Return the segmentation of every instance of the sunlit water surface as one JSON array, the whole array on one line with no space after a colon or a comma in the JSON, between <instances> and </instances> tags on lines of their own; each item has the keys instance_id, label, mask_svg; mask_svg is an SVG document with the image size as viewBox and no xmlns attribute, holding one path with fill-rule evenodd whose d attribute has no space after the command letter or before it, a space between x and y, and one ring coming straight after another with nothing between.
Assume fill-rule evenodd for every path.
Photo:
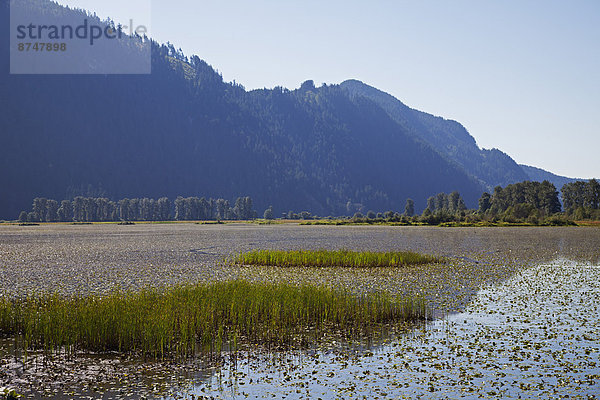
<instances>
[{"instance_id":1,"label":"sunlit water surface","mask_svg":"<svg viewBox=\"0 0 600 400\"><path fill-rule=\"evenodd\" d=\"M0 295L10 296L51 291L82 294L199 281L239 278L264 281L317 282L361 291L378 290L425 295L436 316L448 315L401 335L383 335L383 339L351 344L324 339L311 349L281 352L259 349L224 355L223 360L200 359L185 363L124 359L116 355L90 355L83 353L76 358L47 360L31 351L25 366L13 357L19 355L10 340L0 343L0 385L14 386L29 398L198 398L350 398L593 398L600 397L599 323L600 273L600 229L589 228L464 228L269 226L245 225L206 226L190 224L119 226L114 225L14 227L0 226ZM299 249L413 250L447 257L445 263L424 267L362 271L331 269L293 269L233 267L222 261L224 257L254 248Z\"/></svg>"},{"instance_id":2,"label":"sunlit water surface","mask_svg":"<svg viewBox=\"0 0 600 400\"><path fill-rule=\"evenodd\" d=\"M478 294L464 312L428 324L424 330L398 338L390 343L372 349L284 353L274 356L241 356L236 365L228 364L205 381L182 393L220 398L319 398L326 399L349 398L575 398L596 398L600 393L600 267L563 261L532 267L519 273L504 283L486 288Z\"/></svg>"}]
</instances>

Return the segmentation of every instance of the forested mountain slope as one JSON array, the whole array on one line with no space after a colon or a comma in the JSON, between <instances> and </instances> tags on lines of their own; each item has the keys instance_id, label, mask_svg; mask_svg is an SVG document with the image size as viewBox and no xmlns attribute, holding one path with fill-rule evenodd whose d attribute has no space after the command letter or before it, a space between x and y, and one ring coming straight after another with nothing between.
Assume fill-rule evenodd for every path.
<instances>
[{"instance_id":1,"label":"forested mountain slope","mask_svg":"<svg viewBox=\"0 0 600 400\"><path fill-rule=\"evenodd\" d=\"M498 185L502 186L530 179L528 174L509 156L497 149L486 150L478 147L475 140L461 124L455 121L449 120L410 108L394 97L384 92L356 80L347 80L340 85L353 97L363 97L371 100L379 105L399 124L410 134L430 145L443 156L459 165L469 174L480 180L489 190Z\"/></svg>"},{"instance_id":2,"label":"forested mountain slope","mask_svg":"<svg viewBox=\"0 0 600 400\"><path fill-rule=\"evenodd\" d=\"M581 180L577 178L571 178L560 176L536 167L520 164L520 167L526 172L529 177L529 180L543 182L541 181L547 180L555 185L555 186L559 191L565 184Z\"/></svg>"},{"instance_id":3,"label":"forested mountain slope","mask_svg":"<svg viewBox=\"0 0 600 400\"><path fill-rule=\"evenodd\" d=\"M296 90L282 89L247 91L241 86L224 82L217 72L198 57L187 58L173 47L153 43L152 75L9 75L7 0L0 2L2 38L0 81L0 218L15 219L21 210L30 208L33 197L61 199L78 195L103 195L113 199L128 197L199 196L229 198L250 195L260 213L269 205L274 205L275 215L288 210L307 210L318 215L351 214L358 210L402 210L407 197L415 199L417 211L424 208L426 198L436 193L458 190L469 206L474 206L484 188L473 176L420 140L369 98L347 96L347 90L339 86L315 87L309 80ZM40 0L40 13L61 6ZM78 11L60 10L80 17Z\"/></svg>"}]
</instances>

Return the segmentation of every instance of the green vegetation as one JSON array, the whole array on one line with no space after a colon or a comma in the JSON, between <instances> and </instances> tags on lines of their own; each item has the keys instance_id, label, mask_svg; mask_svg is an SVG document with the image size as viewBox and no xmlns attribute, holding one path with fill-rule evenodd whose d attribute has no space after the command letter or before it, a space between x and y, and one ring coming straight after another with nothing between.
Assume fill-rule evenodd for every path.
<instances>
[{"instance_id":1,"label":"green vegetation","mask_svg":"<svg viewBox=\"0 0 600 400\"><path fill-rule=\"evenodd\" d=\"M369 209L364 216L362 204L347 203L346 211L359 208L352 217L347 216L320 218L307 211L282 213L278 221L291 220L302 220L302 225L335 225L358 224L465 226L511 226L515 225L546 226L576 225L573 221L600 220L600 184L593 179L588 182L579 181L564 185L562 189L564 212L562 212L557 188L550 181L536 182L527 181L494 188L492 194L485 192L480 196L478 209L468 209L462 196L456 191L447 194L442 192L428 198L426 207L421 215L415 215L415 201L407 198L403 213L393 211L377 212ZM249 197L238 197L233 207L228 200L191 197L178 197L173 203L166 197L158 199L123 199L115 202L105 198L75 197L74 201L64 200L59 204L56 200L35 197L31 212L21 212L19 219L20 224L60 221L94 222L127 221L226 221L231 220L256 221L258 212L253 209L253 200ZM258 223L268 223L276 221L273 207L269 206Z\"/></svg>"},{"instance_id":2,"label":"green vegetation","mask_svg":"<svg viewBox=\"0 0 600 400\"><path fill-rule=\"evenodd\" d=\"M17 393L15 389L7 387L0 387L0 400L16 400L22 397L21 395Z\"/></svg>"},{"instance_id":3,"label":"green vegetation","mask_svg":"<svg viewBox=\"0 0 600 400\"><path fill-rule=\"evenodd\" d=\"M581 181L565 184L562 188L562 197L566 214L578 221L587 220L591 220L600 221L600 184L596 179L592 179L587 182Z\"/></svg>"},{"instance_id":4,"label":"green vegetation","mask_svg":"<svg viewBox=\"0 0 600 400\"><path fill-rule=\"evenodd\" d=\"M376 324L427 318L424 300L401 298L386 294L365 294L361 296L337 289L304 285L254 283L238 280L156 289L149 289L128 293L117 292L104 296L70 297L51 295L18 299L0 299L0 335L17 335L25 348L43 349L47 353L60 350L72 353L79 349L102 352L111 351L134 353L157 358L192 356L200 351L220 351L225 345L235 350L240 343L293 344L311 331L317 338L323 336L324 331L338 331L344 334L364 334Z\"/></svg>"},{"instance_id":5,"label":"green vegetation","mask_svg":"<svg viewBox=\"0 0 600 400\"><path fill-rule=\"evenodd\" d=\"M593 181L586 185L582 182L566 185L562 188L566 212L562 213L556 187L548 181L538 182L526 181L509 185L504 188L499 186L495 188L493 194L483 193L479 201L479 209L467 209L464 200L458 192L440 193L427 199L427 206L421 215L414 215L414 203L411 199L407 200L404 213L389 211L382 214L369 211L366 216L357 211L352 218L334 219L304 222L308 225L383 224L388 225L423 225L446 226L556 226L575 225L572 219L582 220L593 216L600 198L599 191Z\"/></svg>"},{"instance_id":6,"label":"green vegetation","mask_svg":"<svg viewBox=\"0 0 600 400\"><path fill-rule=\"evenodd\" d=\"M435 257L407 251L403 252L359 252L344 250L331 251L323 250L310 251L306 250L290 251L262 250L258 250L240 254L235 259L236 263L244 265L274 266L287 267L336 267L359 268L382 267L396 267L425 264L440 261Z\"/></svg>"},{"instance_id":7,"label":"green vegetation","mask_svg":"<svg viewBox=\"0 0 600 400\"><path fill-rule=\"evenodd\" d=\"M56 200L38 197L33 200L31 212L24 211L20 213L18 222L22 223L53 222L99 222L122 221L150 221L154 222L174 220L179 221L218 220L248 220L256 218L256 212L253 208L251 197L238 197L233 208L228 200L220 199L191 197L185 198L178 196L173 204L168 198L164 197L158 199L142 198L122 199L116 202L103 197L86 197L78 196L71 200L62 200L59 204Z\"/></svg>"},{"instance_id":8,"label":"green vegetation","mask_svg":"<svg viewBox=\"0 0 600 400\"><path fill-rule=\"evenodd\" d=\"M479 204L480 205L479 212L482 214L495 217L499 216L503 218L508 222L516 222L516 220L521 220L535 223L541 219L555 214L560 212L561 208L556 187L548 181L538 182L525 181L523 182L509 185L504 188L499 186L494 189L494 193L491 195L484 193L480 199Z\"/></svg>"}]
</instances>

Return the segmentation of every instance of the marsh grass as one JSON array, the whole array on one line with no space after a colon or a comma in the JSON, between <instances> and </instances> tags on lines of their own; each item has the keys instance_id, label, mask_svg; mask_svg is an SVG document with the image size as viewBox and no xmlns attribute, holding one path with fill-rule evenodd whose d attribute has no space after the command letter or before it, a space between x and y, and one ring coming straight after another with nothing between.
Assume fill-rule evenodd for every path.
<instances>
[{"instance_id":1,"label":"marsh grass","mask_svg":"<svg viewBox=\"0 0 600 400\"><path fill-rule=\"evenodd\" d=\"M334 251L322 250L311 251L307 250L288 251L266 250L256 250L241 254L234 259L235 264L247 265L293 267L333 267L356 268L385 267L399 267L411 265L421 265L441 261L436 257L407 251L401 252L361 252L345 250L338 250Z\"/></svg>"},{"instance_id":2,"label":"marsh grass","mask_svg":"<svg viewBox=\"0 0 600 400\"><path fill-rule=\"evenodd\" d=\"M105 296L69 297L54 295L16 299L0 299L0 334L17 336L25 349L40 349L49 354L60 350L73 355L77 350L101 352L113 351L139 354L155 358L192 356L201 352L219 352L225 347L235 349L242 343L256 343L282 345L291 344L309 332L317 338L333 330L350 335L363 335L378 324L424 319L427 315L424 300L401 298L386 294L367 294L358 296L347 291L318 286L281 284L253 283L241 280L155 289L148 289L131 293L115 292Z\"/></svg>"}]
</instances>

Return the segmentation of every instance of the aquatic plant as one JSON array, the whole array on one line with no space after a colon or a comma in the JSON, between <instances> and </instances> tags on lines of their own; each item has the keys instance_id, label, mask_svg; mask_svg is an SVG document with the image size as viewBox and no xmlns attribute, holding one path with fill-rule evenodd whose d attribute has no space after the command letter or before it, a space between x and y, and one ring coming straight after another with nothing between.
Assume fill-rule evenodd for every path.
<instances>
[{"instance_id":1,"label":"aquatic plant","mask_svg":"<svg viewBox=\"0 0 600 400\"><path fill-rule=\"evenodd\" d=\"M79 349L102 352L113 351L141 354L157 358L193 355L200 351L220 351L225 346L236 348L240 342L282 345L295 343L304 334L312 334L320 338L324 332L333 330L349 334L365 334L376 324L421 319L426 317L425 301L421 299L403 298L383 293L358 295L339 289L311 285L295 286L290 284L254 283L242 280L226 281L143 290L136 292L114 292L104 296L91 295L86 297L49 295L16 299L0 298L0 335L17 335L24 347L42 349L48 353L59 350L73 353Z\"/></svg>"},{"instance_id":2,"label":"aquatic plant","mask_svg":"<svg viewBox=\"0 0 600 400\"><path fill-rule=\"evenodd\" d=\"M21 395L17 393L15 389L7 387L0 387L0 400L16 400L22 397Z\"/></svg>"},{"instance_id":3,"label":"aquatic plant","mask_svg":"<svg viewBox=\"0 0 600 400\"><path fill-rule=\"evenodd\" d=\"M286 267L355 267L359 268L378 267L396 267L426 264L439 261L439 258L408 251L398 252L378 252L339 250L334 251L322 250L311 251L307 250L286 251L270 250L255 250L238 255L234 260L235 263L243 265L277 266Z\"/></svg>"}]
</instances>

